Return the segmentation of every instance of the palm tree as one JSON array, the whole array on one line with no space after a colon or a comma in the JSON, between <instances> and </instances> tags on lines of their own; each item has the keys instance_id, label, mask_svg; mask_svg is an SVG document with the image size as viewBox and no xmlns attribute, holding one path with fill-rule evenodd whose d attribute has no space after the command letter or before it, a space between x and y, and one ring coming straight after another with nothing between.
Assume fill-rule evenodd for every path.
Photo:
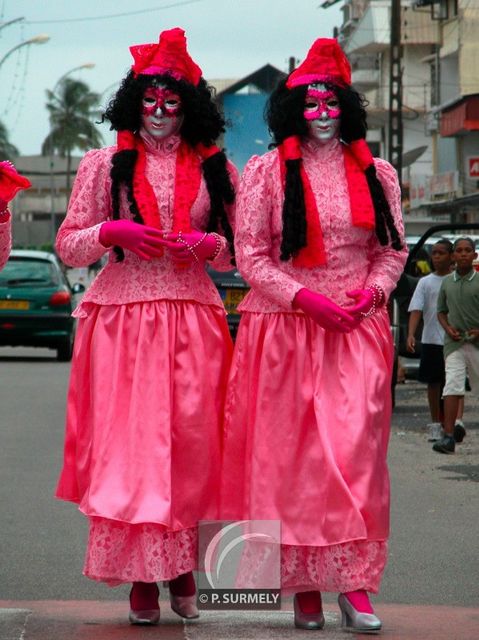
<instances>
[{"instance_id":1,"label":"palm tree","mask_svg":"<svg viewBox=\"0 0 479 640\"><path fill-rule=\"evenodd\" d=\"M0 120L0 160L12 160L14 157L19 155L19 151L9 140L8 131L4 124Z\"/></svg>"},{"instance_id":2,"label":"palm tree","mask_svg":"<svg viewBox=\"0 0 479 640\"><path fill-rule=\"evenodd\" d=\"M93 122L93 117L99 112L96 108L99 100L99 95L90 91L89 86L82 82L66 78L60 81L57 90L46 90L48 100L46 106L50 114L50 132L42 144L42 155L52 155L56 150L60 156L67 159L66 178L66 186L69 193L70 184L72 153L76 148L83 151L96 147L100 147L103 142L102 137Z\"/></svg>"}]
</instances>

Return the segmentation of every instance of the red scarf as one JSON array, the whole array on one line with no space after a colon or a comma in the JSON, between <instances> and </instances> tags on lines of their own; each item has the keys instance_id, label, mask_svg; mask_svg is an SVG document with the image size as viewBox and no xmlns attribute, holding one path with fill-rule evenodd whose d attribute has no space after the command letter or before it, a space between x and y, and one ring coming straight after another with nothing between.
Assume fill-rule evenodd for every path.
<instances>
[{"instance_id":1,"label":"red scarf","mask_svg":"<svg viewBox=\"0 0 479 640\"><path fill-rule=\"evenodd\" d=\"M175 186L173 216L173 232L181 231L185 233L191 231L190 211L198 195L201 182L201 157L207 157L220 150L215 147L199 147L197 151L182 140L177 151L175 177ZM140 213L145 225L160 229L161 225L158 203L153 188L146 175L146 151L144 143L140 136L135 136L132 132L125 130L118 132L117 141L118 150L131 149L137 150L138 155L134 170L133 185L134 196Z\"/></svg>"},{"instance_id":2,"label":"red scarf","mask_svg":"<svg viewBox=\"0 0 479 640\"><path fill-rule=\"evenodd\" d=\"M364 140L358 140L348 146L342 145L350 202L352 224L372 231L375 227L375 217L373 203L364 170L374 162L368 146ZM326 256L319 214L309 178L302 162L300 172L304 193L307 229L307 243L292 260L295 267L312 268L327 264ZM282 182L284 189L286 170L285 161L298 159L302 158L299 138L294 136L285 139L278 149L280 156L280 163Z\"/></svg>"}]
</instances>

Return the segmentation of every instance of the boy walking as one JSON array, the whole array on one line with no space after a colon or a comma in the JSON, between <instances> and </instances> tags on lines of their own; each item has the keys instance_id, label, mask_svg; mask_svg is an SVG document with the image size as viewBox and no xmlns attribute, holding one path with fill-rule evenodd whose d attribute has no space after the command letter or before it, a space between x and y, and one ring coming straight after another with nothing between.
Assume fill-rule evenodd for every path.
<instances>
[{"instance_id":1,"label":"boy walking","mask_svg":"<svg viewBox=\"0 0 479 640\"><path fill-rule=\"evenodd\" d=\"M433 245L431 253L433 272L419 280L408 309L410 313L408 327L407 350L413 354L416 346L415 333L422 317L423 327L421 343L421 355L418 380L427 384L427 394L430 413L432 422L428 426L429 430L428 440L432 442L439 440L442 435L442 417L441 396L445 381L445 371L443 349L445 331L439 323L437 312L437 301L443 278L451 273L453 245L448 239L441 239Z\"/></svg>"},{"instance_id":2,"label":"boy walking","mask_svg":"<svg viewBox=\"0 0 479 640\"><path fill-rule=\"evenodd\" d=\"M439 294L437 311L439 322L446 332L444 346L446 381L443 392L444 406L444 436L432 446L434 451L447 454L455 453L455 441L461 442L465 434L465 428L459 433L456 427L456 439L454 435L454 425L460 399L464 397L466 374L473 392L478 393L479 389L479 274L473 269L473 262L477 255L473 241L469 238L459 238L454 244L454 257L457 269L443 280Z\"/></svg>"}]
</instances>

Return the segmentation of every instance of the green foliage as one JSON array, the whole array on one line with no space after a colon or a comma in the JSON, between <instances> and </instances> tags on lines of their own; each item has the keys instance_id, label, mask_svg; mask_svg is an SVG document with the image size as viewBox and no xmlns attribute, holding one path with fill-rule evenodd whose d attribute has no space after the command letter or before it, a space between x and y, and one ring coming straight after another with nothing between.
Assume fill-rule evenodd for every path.
<instances>
[{"instance_id":1,"label":"green foliage","mask_svg":"<svg viewBox=\"0 0 479 640\"><path fill-rule=\"evenodd\" d=\"M47 100L46 107L50 115L50 132L43 142L41 151L43 155L52 155L56 152L61 157L67 157L67 188L69 188L71 168L71 157L74 150L86 151L92 148L101 147L103 143L102 136L95 126L94 119L98 113L99 95L91 91L86 83L66 78L60 84L56 91L46 90Z\"/></svg>"},{"instance_id":2,"label":"green foliage","mask_svg":"<svg viewBox=\"0 0 479 640\"><path fill-rule=\"evenodd\" d=\"M9 140L9 136L8 131L4 124L0 120L0 160L13 160L15 156L19 156L19 151Z\"/></svg>"}]
</instances>

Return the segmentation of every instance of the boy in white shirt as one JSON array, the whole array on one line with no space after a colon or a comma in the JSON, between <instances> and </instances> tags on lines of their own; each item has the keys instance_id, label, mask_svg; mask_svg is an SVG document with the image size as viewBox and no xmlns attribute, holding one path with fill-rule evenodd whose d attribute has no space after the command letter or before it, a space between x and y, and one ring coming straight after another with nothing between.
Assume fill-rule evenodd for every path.
<instances>
[{"instance_id":1,"label":"boy in white shirt","mask_svg":"<svg viewBox=\"0 0 479 640\"><path fill-rule=\"evenodd\" d=\"M428 440L432 442L439 440L442 434L442 427L441 423L442 415L441 399L442 391L445 381L445 369L443 352L444 336L444 330L437 319L437 300L443 278L451 272L453 260L453 246L451 242L445 239L441 239L432 246L431 259L434 272L420 279L413 295L408 309L410 313L408 329L407 348L409 352L414 353L416 344L415 334L422 316L423 326L421 344L421 355L418 379L422 382L427 383L427 394L432 423L428 425L429 429ZM462 416L463 402L458 415ZM457 419L456 424L462 424L462 420Z\"/></svg>"}]
</instances>

